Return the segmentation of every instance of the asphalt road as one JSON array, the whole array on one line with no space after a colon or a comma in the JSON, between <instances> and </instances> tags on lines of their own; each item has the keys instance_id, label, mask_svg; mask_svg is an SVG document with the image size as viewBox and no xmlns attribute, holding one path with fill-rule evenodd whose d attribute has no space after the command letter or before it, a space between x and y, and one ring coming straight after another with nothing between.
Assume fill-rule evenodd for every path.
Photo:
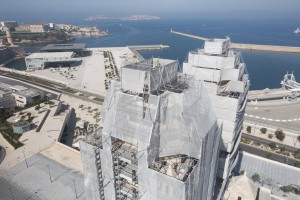
<instances>
[{"instance_id":1,"label":"asphalt road","mask_svg":"<svg viewBox=\"0 0 300 200\"><path fill-rule=\"evenodd\" d=\"M246 112L247 116L245 116L245 119L248 120L267 124L273 126L277 127L281 127L296 130L300 130L300 116L299 112L300 108L300 101L299 101L295 103L285 104L259 106L255 106L248 104L246 108ZM254 117L250 117L251 114ZM267 119L272 119L272 121L271 121ZM255 117L260 117L258 118Z\"/></svg>"},{"instance_id":2,"label":"asphalt road","mask_svg":"<svg viewBox=\"0 0 300 200\"><path fill-rule=\"evenodd\" d=\"M259 156L266 158L269 157L269 159L283 163L294 166L294 163L300 160L298 160L293 159L289 158L288 158L285 156L274 153L258 148L248 145L242 143L239 144L240 149L246 152Z\"/></svg>"},{"instance_id":3,"label":"asphalt road","mask_svg":"<svg viewBox=\"0 0 300 200\"><path fill-rule=\"evenodd\" d=\"M242 136L242 138L248 139L252 141L267 145L269 145L272 141L262 138L257 137L247 134L243 133ZM279 148L280 148L284 147L286 151L293 152L295 152L299 150L298 148L278 143L275 142L275 143L278 147Z\"/></svg>"},{"instance_id":4,"label":"asphalt road","mask_svg":"<svg viewBox=\"0 0 300 200\"><path fill-rule=\"evenodd\" d=\"M46 94L47 94L51 93L53 98L56 99L58 95L47 91L43 90L27 84L19 81L17 80L12 80L2 76L0 76L0 82L11 85L19 85L29 88L31 88L42 91Z\"/></svg>"}]
</instances>

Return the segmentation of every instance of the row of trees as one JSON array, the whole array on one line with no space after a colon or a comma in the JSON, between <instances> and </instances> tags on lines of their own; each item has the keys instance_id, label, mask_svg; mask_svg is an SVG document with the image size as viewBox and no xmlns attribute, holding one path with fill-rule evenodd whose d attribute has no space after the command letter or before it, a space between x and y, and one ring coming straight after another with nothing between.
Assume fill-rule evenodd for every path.
<instances>
[{"instance_id":1,"label":"row of trees","mask_svg":"<svg viewBox=\"0 0 300 200\"><path fill-rule=\"evenodd\" d=\"M284 140L286 135L285 134L282 129L278 129L275 131L275 135L278 140L282 141ZM263 134L266 134L267 132L267 128L260 128L260 132ZM251 126L247 126L246 131L248 132L246 133L251 133L252 129L252 127ZM268 138L272 139L273 135L271 133L270 135L269 133ZM298 140L300 143L300 136L298 136Z\"/></svg>"}]
</instances>

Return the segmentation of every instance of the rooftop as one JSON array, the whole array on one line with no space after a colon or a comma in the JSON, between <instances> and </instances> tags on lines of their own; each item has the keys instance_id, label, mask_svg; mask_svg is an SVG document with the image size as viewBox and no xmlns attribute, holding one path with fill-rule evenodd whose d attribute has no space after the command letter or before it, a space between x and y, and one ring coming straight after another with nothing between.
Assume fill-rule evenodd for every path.
<instances>
[{"instance_id":1,"label":"rooftop","mask_svg":"<svg viewBox=\"0 0 300 200\"><path fill-rule=\"evenodd\" d=\"M3 93L11 91L11 88L10 87L12 86L4 83L0 83L0 91L5 92Z\"/></svg>"},{"instance_id":2,"label":"rooftop","mask_svg":"<svg viewBox=\"0 0 300 200\"><path fill-rule=\"evenodd\" d=\"M74 44L50 44L40 49L41 52L46 51L69 51L84 50L86 48L86 44L82 43L78 43Z\"/></svg>"},{"instance_id":3,"label":"rooftop","mask_svg":"<svg viewBox=\"0 0 300 200\"><path fill-rule=\"evenodd\" d=\"M21 127L29 124L29 122L27 121L20 121L16 122L14 125L13 123L13 127Z\"/></svg>"},{"instance_id":4,"label":"rooftop","mask_svg":"<svg viewBox=\"0 0 300 200\"><path fill-rule=\"evenodd\" d=\"M62 164L42 153L37 153L7 170L5 173L0 174L0 189L1 199L29 199L36 200L40 199L49 200L54 200L77 199L81 200L85 199L84 179L81 173L73 170L73 169ZM67 156L64 156L66 160L71 158ZM68 152L68 149L63 149L67 152Z\"/></svg>"},{"instance_id":5,"label":"rooftop","mask_svg":"<svg viewBox=\"0 0 300 200\"><path fill-rule=\"evenodd\" d=\"M29 89L25 90L16 92L16 94L27 97L34 97L40 95L39 91L32 89Z\"/></svg>"},{"instance_id":6,"label":"rooftop","mask_svg":"<svg viewBox=\"0 0 300 200\"><path fill-rule=\"evenodd\" d=\"M10 87L12 90L21 91L29 89L25 87L20 85L15 85Z\"/></svg>"},{"instance_id":7,"label":"rooftop","mask_svg":"<svg viewBox=\"0 0 300 200\"><path fill-rule=\"evenodd\" d=\"M73 52L50 52L48 53L33 53L27 57L26 58L26 59L31 58L31 59L36 58L58 58L62 57L64 58L66 57L71 58L73 54Z\"/></svg>"}]
</instances>

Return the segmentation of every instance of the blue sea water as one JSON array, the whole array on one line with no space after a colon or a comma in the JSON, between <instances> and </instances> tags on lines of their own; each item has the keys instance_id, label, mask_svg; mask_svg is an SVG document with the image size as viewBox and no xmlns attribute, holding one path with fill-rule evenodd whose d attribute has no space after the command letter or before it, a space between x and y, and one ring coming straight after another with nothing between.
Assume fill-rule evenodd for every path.
<instances>
[{"instance_id":1,"label":"blue sea water","mask_svg":"<svg viewBox=\"0 0 300 200\"><path fill-rule=\"evenodd\" d=\"M163 50L139 52L146 58L155 57L177 59L182 63L185 59L189 51L203 47L202 41L177 35L171 34L170 29L178 31L210 38L218 37L223 38L228 35L233 42L244 43L263 44L293 46L300 46L300 34L294 34L293 30L300 26L300 22L296 20L273 20L227 19L160 19L162 20L144 21L101 20L92 21L76 20L72 21L72 25L95 26L104 30L108 30L109 35L105 37L95 38L78 38L75 42L86 43L88 47L100 47L136 45L161 44L168 45L171 47ZM295 76L300 80L300 54L288 53L257 51L241 51L250 75L251 85L251 89L277 88L280 87L280 82L286 72L294 72ZM32 51L36 51L39 47L30 48L26 49Z\"/></svg>"}]
</instances>

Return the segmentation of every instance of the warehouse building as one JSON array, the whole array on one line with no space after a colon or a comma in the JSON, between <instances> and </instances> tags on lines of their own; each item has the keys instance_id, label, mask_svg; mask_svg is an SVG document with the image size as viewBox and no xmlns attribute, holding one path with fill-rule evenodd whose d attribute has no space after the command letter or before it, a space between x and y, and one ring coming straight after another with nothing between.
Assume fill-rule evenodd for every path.
<instances>
[{"instance_id":1,"label":"warehouse building","mask_svg":"<svg viewBox=\"0 0 300 200\"><path fill-rule=\"evenodd\" d=\"M39 50L41 52L73 52L76 57L84 56L86 53L86 44L82 43L76 43L74 44L50 44L44 47Z\"/></svg>"},{"instance_id":2,"label":"warehouse building","mask_svg":"<svg viewBox=\"0 0 300 200\"><path fill-rule=\"evenodd\" d=\"M52 64L59 66L70 65L75 62L77 61L73 59L74 53L72 52L52 52L50 53L34 53L26 57L25 59L27 70L27 71L40 70L48 67L49 66L54 65Z\"/></svg>"}]
</instances>

